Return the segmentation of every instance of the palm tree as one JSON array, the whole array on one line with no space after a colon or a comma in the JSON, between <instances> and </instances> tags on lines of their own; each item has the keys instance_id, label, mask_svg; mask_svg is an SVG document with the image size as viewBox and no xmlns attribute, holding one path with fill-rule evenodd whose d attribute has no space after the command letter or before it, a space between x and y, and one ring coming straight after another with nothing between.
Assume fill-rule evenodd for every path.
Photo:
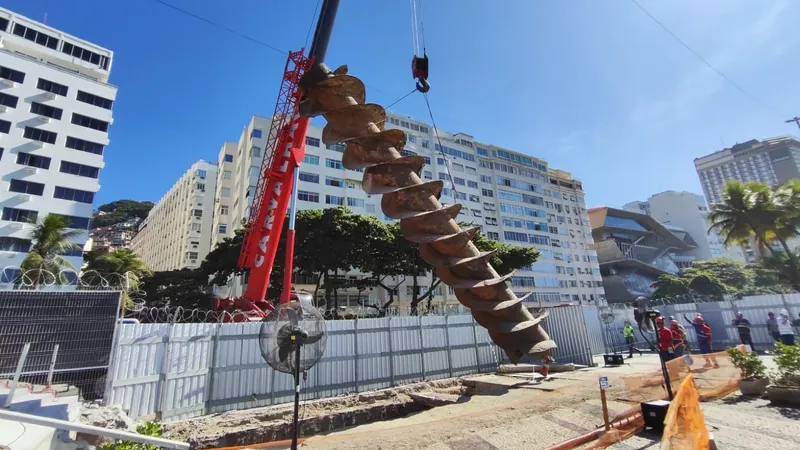
<instances>
[{"instance_id":1,"label":"palm tree","mask_svg":"<svg viewBox=\"0 0 800 450\"><path fill-rule=\"evenodd\" d=\"M86 266L85 271L95 271L99 273L101 277L107 277L110 275L117 275L124 278L120 280L123 284L123 298L126 306L130 307L132 303L129 293L135 291L139 290L143 278L152 275L152 271L142 262L138 255L129 249L118 249L100 255ZM88 280L91 285L93 281L100 282L100 277L92 277L92 280Z\"/></svg>"},{"instance_id":2,"label":"palm tree","mask_svg":"<svg viewBox=\"0 0 800 450\"><path fill-rule=\"evenodd\" d=\"M62 255L73 250L80 250L81 246L71 241L80 235L81 230L69 230L69 222L66 217L54 214L49 214L31 230L29 236L33 243L32 248L21 264L22 272L37 271L33 281L34 288L38 288L43 273L52 273L55 277L55 283L59 284L66 283L66 279L60 275L63 269L76 270Z\"/></svg>"}]
</instances>

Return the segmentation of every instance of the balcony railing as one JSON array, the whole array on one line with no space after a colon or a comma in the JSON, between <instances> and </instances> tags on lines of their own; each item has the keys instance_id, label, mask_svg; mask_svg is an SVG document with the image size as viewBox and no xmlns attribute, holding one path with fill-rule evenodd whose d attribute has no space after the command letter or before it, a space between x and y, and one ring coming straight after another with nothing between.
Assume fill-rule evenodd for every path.
<instances>
[{"instance_id":1,"label":"balcony railing","mask_svg":"<svg viewBox=\"0 0 800 450\"><path fill-rule=\"evenodd\" d=\"M668 250L622 242L611 239L608 239L597 243L595 245L600 262L605 262L629 259L635 260L654 267L660 270L671 273L677 273L678 267L668 253L664 253Z\"/></svg>"}]
</instances>

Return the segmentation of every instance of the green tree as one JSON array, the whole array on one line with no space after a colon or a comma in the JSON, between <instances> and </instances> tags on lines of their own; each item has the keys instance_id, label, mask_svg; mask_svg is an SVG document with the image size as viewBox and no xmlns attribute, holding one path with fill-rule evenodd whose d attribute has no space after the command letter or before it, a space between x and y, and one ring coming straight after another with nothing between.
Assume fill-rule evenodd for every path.
<instances>
[{"instance_id":1,"label":"green tree","mask_svg":"<svg viewBox=\"0 0 800 450\"><path fill-rule=\"evenodd\" d=\"M399 284L404 280L407 270L405 258L397 256L410 244L400 233L399 223L386 224L374 218L366 217L364 221L359 223L358 234L370 237L365 240L366 248L357 253L356 267L363 272L372 274L372 284L379 287L387 292L388 299L385 303L376 305L360 301L360 305L375 309L379 317L383 317L386 313L387 309L395 300L395 292ZM403 277L400 282L395 285L388 285L388 278Z\"/></svg>"},{"instance_id":2,"label":"green tree","mask_svg":"<svg viewBox=\"0 0 800 450\"><path fill-rule=\"evenodd\" d=\"M691 266L683 271L685 277L691 281L695 276L702 274L710 274L727 287L727 290L738 292L746 292L753 283L753 273L744 266L744 264L729 258L714 258L704 261L696 261Z\"/></svg>"},{"instance_id":3,"label":"green tree","mask_svg":"<svg viewBox=\"0 0 800 450\"><path fill-rule=\"evenodd\" d=\"M198 271L207 277L207 283L219 286L226 285L231 277L235 275L241 275L249 271L246 269L242 269L237 266L243 240L244 230L240 229L235 231L233 237L226 237L223 241L219 243L208 253L198 269Z\"/></svg>"},{"instance_id":4,"label":"green tree","mask_svg":"<svg viewBox=\"0 0 800 450\"><path fill-rule=\"evenodd\" d=\"M209 289L208 278L200 270L182 269L181 270L167 271L150 273L142 279L141 290L145 292L146 306L151 307L181 307L189 309L199 308L204 309L211 309L213 297Z\"/></svg>"},{"instance_id":5,"label":"green tree","mask_svg":"<svg viewBox=\"0 0 800 450\"><path fill-rule=\"evenodd\" d=\"M123 288L123 298L125 306L132 307L131 293L139 291L142 279L152 274L151 270L142 262L138 255L128 249L118 249L113 251L104 253L89 262L83 272L82 281L87 284L92 285L101 283L105 281L118 284ZM96 272L99 276L95 277L92 272Z\"/></svg>"},{"instance_id":6,"label":"green tree","mask_svg":"<svg viewBox=\"0 0 800 450\"><path fill-rule=\"evenodd\" d=\"M689 281L685 277L668 274L663 274L651 285L655 289L651 297L656 300L681 296L683 295L690 294Z\"/></svg>"},{"instance_id":7,"label":"green tree","mask_svg":"<svg viewBox=\"0 0 800 450\"><path fill-rule=\"evenodd\" d=\"M55 283L64 285L68 280L61 275L61 270L67 269L76 270L62 255L71 251L80 250L82 247L72 241L80 235L81 231L69 229L69 220L64 216L53 214L49 214L33 227L29 235L33 243L29 252L21 264L21 269L26 272L30 272L26 276L31 278L34 288L38 288L39 284L44 281L47 272L53 274Z\"/></svg>"},{"instance_id":8,"label":"green tree","mask_svg":"<svg viewBox=\"0 0 800 450\"><path fill-rule=\"evenodd\" d=\"M92 219L90 228L92 229L109 226L125 222L132 219L140 220L146 218L149 212L154 205L152 202L146 201L141 202L132 200L119 200L101 205L98 208Z\"/></svg>"}]
</instances>

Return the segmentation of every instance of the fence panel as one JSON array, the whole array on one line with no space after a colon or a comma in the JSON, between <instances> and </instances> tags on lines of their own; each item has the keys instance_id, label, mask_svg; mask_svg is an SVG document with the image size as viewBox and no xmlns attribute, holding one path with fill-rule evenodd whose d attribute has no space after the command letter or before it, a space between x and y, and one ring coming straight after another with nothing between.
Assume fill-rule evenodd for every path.
<instances>
[{"instance_id":1,"label":"fence panel","mask_svg":"<svg viewBox=\"0 0 800 450\"><path fill-rule=\"evenodd\" d=\"M586 319L584 308L580 306L565 306L561 307L548 308L549 315L544 321L543 326L552 339L556 341L558 347L552 354L558 363L573 363L591 366L593 362L592 355L592 347L586 324ZM596 314L594 320L598 320Z\"/></svg>"}]
</instances>

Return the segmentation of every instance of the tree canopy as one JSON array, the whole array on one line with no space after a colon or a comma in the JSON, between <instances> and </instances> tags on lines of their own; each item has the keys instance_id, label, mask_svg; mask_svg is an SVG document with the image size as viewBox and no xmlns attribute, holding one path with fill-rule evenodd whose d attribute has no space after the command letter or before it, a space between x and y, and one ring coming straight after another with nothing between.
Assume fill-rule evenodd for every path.
<instances>
[{"instance_id":1,"label":"tree canopy","mask_svg":"<svg viewBox=\"0 0 800 450\"><path fill-rule=\"evenodd\" d=\"M118 200L106 204L100 205L92 218L90 229L93 229L115 225L128 221L132 219L141 220L147 217L149 211L153 208L154 204L148 201L122 200Z\"/></svg>"}]
</instances>

